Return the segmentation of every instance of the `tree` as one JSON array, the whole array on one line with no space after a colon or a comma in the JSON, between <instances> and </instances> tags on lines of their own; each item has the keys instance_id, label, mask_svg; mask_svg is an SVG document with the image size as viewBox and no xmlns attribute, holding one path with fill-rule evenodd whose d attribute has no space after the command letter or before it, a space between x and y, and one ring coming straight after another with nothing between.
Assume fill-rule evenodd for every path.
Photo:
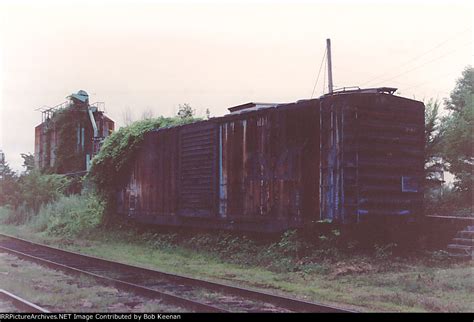
<instances>
[{"instance_id":1,"label":"tree","mask_svg":"<svg viewBox=\"0 0 474 322\"><path fill-rule=\"evenodd\" d=\"M206 119L210 119L211 115L209 108L206 108L205 112L206 116Z\"/></svg>"},{"instance_id":2,"label":"tree","mask_svg":"<svg viewBox=\"0 0 474 322\"><path fill-rule=\"evenodd\" d=\"M440 102L437 100L430 99L426 105L425 112L425 187L429 189L440 185L442 181L438 174L444 170L444 163L442 159L442 140L444 133L444 128L440 120L439 114Z\"/></svg>"},{"instance_id":3,"label":"tree","mask_svg":"<svg viewBox=\"0 0 474 322\"><path fill-rule=\"evenodd\" d=\"M64 175L54 174L41 174L39 171L35 170L21 177L19 181L21 190L22 205L23 203L27 209L37 213L42 205L53 201L60 197L67 189L71 180Z\"/></svg>"},{"instance_id":4,"label":"tree","mask_svg":"<svg viewBox=\"0 0 474 322\"><path fill-rule=\"evenodd\" d=\"M463 72L461 77L457 81L456 86L450 95L450 98L445 101L446 108L451 112L443 121L445 124L446 128L443 140L443 156L447 162L447 169L456 177L455 186L456 190L463 193L467 197L466 201L471 200L472 196L473 175L472 172L474 163L473 146L474 104L473 100L474 90L474 69L469 65Z\"/></svg>"},{"instance_id":5,"label":"tree","mask_svg":"<svg viewBox=\"0 0 474 322\"><path fill-rule=\"evenodd\" d=\"M21 153L21 157L23 158L23 165L22 165L25 169L25 173L28 173L33 170L35 166L34 155L30 153Z\"/></svg>"},{"instance_id":6,"label":"tree","mask_svg":"<svg viewBox=\"0 0 474 322\"><path fill-rule=\"evenodd\" d=\"M128 106L126 106L122 111L122 120L124 125L127 126L131 125L133 122L133 117L131 108Z\"/></svg>"},{"instance_id":7,"label":"tree","mask_svg":"<svg viewBox=\"0 0 474 322\"><path fill-rule=\"evenodd\" d=\"M450 98L445 100L446 108L451 111L460 112L465 109L470 107L472 110L472 96L474 92L474 70L471 66L467 66L462 73L462 76L457 80L456 85L454 89L450 94Z\"/></svg>"},{"instance_id":8,"label":"tree","mask_svg":"<svg viewBox=\"0 0 474 322\"><path fill-rule=\"evenodd\" d=\"M194 117L195 112L189 104L185 103L184 104L180 104L179 107L177 115L180 119L190 119Z\"/></svg>"},{"instance_id":9,"label":"tree","mask_svg":"<svg viewBox=\"0 0 474 322\"><path fill-rule=\"evenodd\" d=\"M6 161L4 153L0 151L0 206L9 205L15 207L18 205L20 198L20 187L18 181L18 177L16 173L11 169L9 165Z\"/></svg>"},{"instance_id":10,"label":"tree","mask_svg":"<svg viewBox=\"0 0 474 322\"><path fill-rule=\"evenodd\" d=\"M148 108L144 111L143 111L141 119L144 120L152 119L154 116L153 110L150 108Z\"/></svg>"},{"instance_id":11,"label":"tree","mask_svg":"<svg viewBox=\"0 0 474 322\"><path fill-rule=\"evenodd\" d=\"M6 160L5 155L0 149L0 180L2 180L10 177L14 177L16 176L15 172L11 169L7 161Z\"/></svg>"}]
</instances>

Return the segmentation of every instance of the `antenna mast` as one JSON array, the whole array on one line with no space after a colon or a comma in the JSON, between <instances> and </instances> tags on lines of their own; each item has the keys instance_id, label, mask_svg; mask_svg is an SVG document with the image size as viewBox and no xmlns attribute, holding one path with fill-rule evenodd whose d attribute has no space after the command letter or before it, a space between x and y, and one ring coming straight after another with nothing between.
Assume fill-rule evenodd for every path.
<instances>
[{"instance_id":1,"label":"antenna mast","mask_svg":"<svg viewBox=\"0 0 474 322\"><path fill-rule=\"evenodd\" d=\"M327 55L328 73L328 88L329 94L332 94L333 92L333 86L332 69L331 50L331 40L329 39L326 40L327 44Z\"/></svg>"}]
</instances>

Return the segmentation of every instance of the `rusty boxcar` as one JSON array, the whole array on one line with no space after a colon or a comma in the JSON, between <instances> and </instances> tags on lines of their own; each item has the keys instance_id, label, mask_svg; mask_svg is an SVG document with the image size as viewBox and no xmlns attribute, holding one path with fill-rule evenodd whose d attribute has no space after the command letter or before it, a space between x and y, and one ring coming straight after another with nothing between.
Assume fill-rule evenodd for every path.
<instances>
[{"instance_id":1,"label":"rusty boxcar","mask_svg":"<svg viewBox=\"0 0 474 322\"><path fill-rule=\"evenodd\" d=\"M374 89L343 91L313 99L284 104L250 103L231 108L228 115L177 127L160 129L147 133L124 185L117 191L117 207L119 213L141 222L156 224L269 232L301 227L313 222L324 220L347 224L388 217L411 221L421 212L423 196L422 189L424 157L424 103L393 95L393 88Z\"/></svg>"}]
</instances>

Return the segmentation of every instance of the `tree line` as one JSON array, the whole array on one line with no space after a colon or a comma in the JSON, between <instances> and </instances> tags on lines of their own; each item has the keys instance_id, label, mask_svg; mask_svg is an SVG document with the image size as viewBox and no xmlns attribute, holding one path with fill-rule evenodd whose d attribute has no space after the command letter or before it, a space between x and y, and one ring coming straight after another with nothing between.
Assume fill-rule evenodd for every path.
<instances>
[{"instance_id":1,"label":"tree line","mask_svg":"<svg viewBox=\"0 0 474 322\"><path fill-rule=\"evenodd\" d=\"M456 82L455 88L451 91L450 96L441 102L433 99L426 104L425 117L425 170L426 176L425 189L428 193L425 204L428 212L433 211L448 215L462 212L471 216L472 201L473 173L474 158L473 153L473 137L474 105L473 101L474 89L474 70L471 65L464 69L461 76ZM440 171L447 171L454 176L453 188L442 188L442 193L434 196L429 194L433 187L440 186L440 178L435 174ZM446 114L441 116L441 107L444 107Z\"/></svg>"}]
</instances>

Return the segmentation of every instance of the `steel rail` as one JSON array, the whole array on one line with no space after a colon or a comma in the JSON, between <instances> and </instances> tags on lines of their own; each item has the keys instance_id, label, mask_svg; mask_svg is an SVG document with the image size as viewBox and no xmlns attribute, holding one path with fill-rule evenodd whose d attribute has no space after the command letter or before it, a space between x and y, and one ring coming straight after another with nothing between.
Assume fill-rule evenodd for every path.
<instances>
[{"instance_id":1,"label":"steel rail","mask_svg":"<svg viewBox=\"0 0 474 322\"><path fill-rule=\"evenodd\" d=\"M26 313L49 313L51 312L47 310L18 296L3 289L0 289L0 299L10 302L18 309Z\"/></svg>"},{"instance_id":2,"label":"steel rail","mask_svg":"<svg viewBox=\"0 0 474 322\"><path fill-rule=\"evenodd\" d=\"M154 278L159 278L186 285L195 286L209 290L225 293L271 304L284 309L295 312L317 312L340 313L357 313L355 311L321 303L311 302L290 297L270 293L264 291L236 286L220 282L220 283L162 271L123 263L65 250L50 246L33 242L20 238L0 233L1 237L7 238L29 244L35 247L41 248L65 255L89 261L89 262L107 266L112 269L117 268L130 272L132 274L142 274ZM0 245L0 250L4 247Z\"/></svg>"},{"instance_id":3,"label":"steel rail","mask_svg":"<svg viewBox=\"0 0 474 322\"><path fill-rule=\"evenodd\" d=\"M451 216L433 215L426 215L425 217L428 219L436 219L447 220L466 221L471 221L473 224L474 222L474 217L467 217Z\"/></svg>"},{"instance_id":4,"label":"steel rail","mask_svg":"<svg viewBox=\"0 0 474 322\"><path fill-rule=\"evenodd\" d=\"M158 299L168 304L176 305L188 309L195 310L199 312L209 312L213 313L220 312L227 312L229 311L217 307L164 292L156 290L139 285L97 274L76 268L39 257L6 247L0 245L0 250L4 251L26 260L35 262L41 265L60 270L77 275L81 275L91 277L100 283L111 286L124 291L131 292L137 295L151 299Z\"/></svg>"}]
</instances>

